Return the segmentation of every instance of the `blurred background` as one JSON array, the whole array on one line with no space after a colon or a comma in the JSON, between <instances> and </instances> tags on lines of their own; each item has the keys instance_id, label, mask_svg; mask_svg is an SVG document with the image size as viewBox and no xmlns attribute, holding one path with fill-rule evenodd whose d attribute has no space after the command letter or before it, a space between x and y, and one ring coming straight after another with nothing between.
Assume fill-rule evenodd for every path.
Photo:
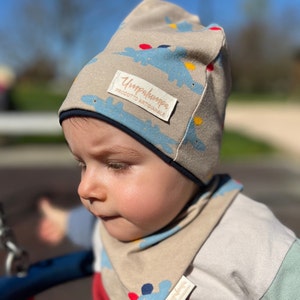
<instances>
[{"instance_id":1,"label":"blurred background","mask_svg":"<svg viewBox=\"0 0 300 300\"><path fill-rule=\"evenodd\" d=\"M123 19L140 1L134 0L117 0L113 1L95 0L1 0L0 19L0 201L4 207L8 224L14 231L18 243L28 251L32 262L77 250L66 238L59 246L50 247L38 238L36 230L40 216L37 206L38 197L47 193L55 203L67 209L80 203L75 190L79 180L79 170L71 158L62 136L56 113L74 78L85 63L102 50ZM198 15L205 26L215 22L224 27L228 38L232 64L233 91L229 101L225 125L224 141L221 155L220 172L228 172L244 183L245 193L259 201L266 203L282 221L300 236L300 138L300 0L174 0L173 2ZM88 299L90 279L55 288L35 298L45 300L67 294L74 299ZM0 245L0 275L5 273L3 267L6 254Z\"/></svg>"},{"instance_id":2,"label":"blurred background","mask_svg":"<svg viewBox=\"0 0 300 300\"><path fill-rule=\"evenodd\" d=\"M85 63L104 47L123 19L139 1L135 0L128 1L122 0L111 1L89 0L84 2L77 0L54 0L50 2L45 0L1 0L0 25L1 50L0 55L0 63L10 67L15 74L18 84L34 83L45 84L53 91L64 94L70 82ZM220 0L193 0L189 1L175 0L174 2L194 13L199 15L203 24L217 23L224 27L227 34L232 54L232 67L235 91L243 93L274 93L278 96L292 97L299 89L296 76L299 76L300 40L299 24L300 0L233 0L225 2ZM21 109L24 105L21 101L15 104ZM47 108L43 100L40 108Z\"/></svg>"}]
</instances>

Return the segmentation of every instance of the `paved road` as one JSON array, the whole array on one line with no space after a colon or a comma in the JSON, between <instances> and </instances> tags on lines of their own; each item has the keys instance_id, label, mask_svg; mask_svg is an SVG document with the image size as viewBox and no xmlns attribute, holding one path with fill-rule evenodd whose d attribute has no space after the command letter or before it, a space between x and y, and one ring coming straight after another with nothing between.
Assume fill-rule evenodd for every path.
<instances>
[{"instance_id":1,"label":"paved road","mask_svg":"<svg viewBox=\"0 0 300 300\"><path fill-rule=\"evenodd\" d=\"M225 128L237 130L250 136L264 140L285 152L286 154L291 155L299 160L300 156L300 103L265 103L267 102L253 104L249 103L229 103L226 116Z\"/></svg>"}]
</instances>

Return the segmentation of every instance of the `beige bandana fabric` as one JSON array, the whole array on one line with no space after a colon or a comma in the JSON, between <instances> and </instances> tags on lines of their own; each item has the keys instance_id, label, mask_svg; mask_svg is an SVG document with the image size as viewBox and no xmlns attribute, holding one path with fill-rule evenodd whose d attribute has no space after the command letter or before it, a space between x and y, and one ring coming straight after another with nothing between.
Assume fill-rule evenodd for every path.
<instances>
[{"instance_id":1,"label":"beige bandana fabric","mask_svg":"<svg viewBox=\"0 0 300 300\"><path fill-rule=\"evenodd\" d=\"M173 223L163 230L157 233L140 240L126 243L117 240L109 236L104 228L101 226L101 236L105 250L102 256L102 271L103 282L110 299L154 299L166 299L169 294L180 279L185 274L193 259L211 232L215 227L228 207L234 199L241 189L241 185L235 181L224 175L225 176L217 176L210 187L209 191L204 194L187 208Z\"/></svg>"}]
</instances>

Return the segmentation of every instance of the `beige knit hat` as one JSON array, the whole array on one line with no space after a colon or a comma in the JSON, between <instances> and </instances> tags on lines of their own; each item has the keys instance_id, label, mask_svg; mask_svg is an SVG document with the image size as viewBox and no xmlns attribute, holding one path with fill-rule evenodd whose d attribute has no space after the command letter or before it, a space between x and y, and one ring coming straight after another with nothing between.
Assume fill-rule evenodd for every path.
<instances>
[{"instance_id":1,"label":"beige knit hat","mask_svg":"<svg viewBox=\"0 0 300 300\"><path fill-rule=\"evenodd\" d=\"M211 178L218 162L225 114L225 108L231 85L228 58L224 30L218 26L205 27L201 25L198 17L190 14L176 5L160 0L144 0L128 15L103 52L94 57L79 73L59 111L61 121L73 116L93 117L107 122L121 129L152 150L165 161L199 184L207 184Z\"/></svg>"}]
</instances>

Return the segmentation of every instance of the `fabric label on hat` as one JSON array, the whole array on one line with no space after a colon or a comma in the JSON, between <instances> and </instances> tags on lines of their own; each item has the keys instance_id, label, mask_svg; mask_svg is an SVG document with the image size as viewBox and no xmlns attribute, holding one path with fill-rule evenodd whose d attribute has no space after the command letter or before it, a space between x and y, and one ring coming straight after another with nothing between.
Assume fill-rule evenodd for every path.
<instances>
[{"instance_id":1,"label":"fabric label on hat","mask_svg":"<svg viewBox=\"0 0 300 300\"><path fill-rule=\"evenodd\" d=\"M123 98L137 105L152 114L161 119L168 122L177 102L177 99L167 93L154 85L143 79L128 73L118 70L115 75L107 91L112 94Z\"/></svg>"}]
</instances>

